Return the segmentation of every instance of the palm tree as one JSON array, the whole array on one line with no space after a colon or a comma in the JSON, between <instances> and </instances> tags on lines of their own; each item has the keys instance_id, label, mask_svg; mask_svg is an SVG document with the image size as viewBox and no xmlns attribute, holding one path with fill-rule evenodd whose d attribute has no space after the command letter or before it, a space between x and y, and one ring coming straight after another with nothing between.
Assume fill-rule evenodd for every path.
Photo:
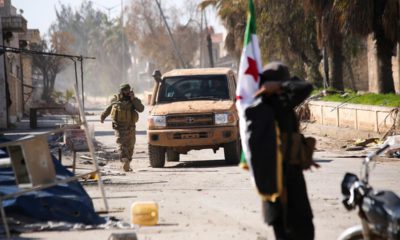
<instances>
[{"instance_id":1,"label":"palm tree","mask_svg":"<svg viewBox=\"0 0 400 240\"><path fill-rule=\"evenodd\" d=\"M315 27L316 21L312 15L305 12L301 3L297 0L288 0L284 1L274 0L258 0L257 20L260 27L256 30L260 38L261 49L265 60L280 58L286 62L291 66L293 73L301 77L306 77L317 86L322 86L322 76L319 67L322 57L321 51L318 49L316 29Z\"/></svg>"},{"instance_id":2,"label":"palm tree","mask_svg":"<svg viewBox=\"0 0 400 240\"><path fill-rule=\"evenodd\" d=\"M392 64L391 59L394 54L397 42L399 39L399 0L335 0L334 4L339 11L336 12L337 25L340 26L342 32L346 34L350 34L362 36L367 36L372 33L376 50L377 59L378 93L389 93L395 91L392 73Z\"/></svg>"},{"instance_id":3,"label":"palm tree","mask_svg":"<svg viewBox=\"0 0 400 240\"><path fill-rule=\"evenodd\" d=\"M343 35L340 30L338 26L335 22L338 15L337 12L342 9L338 6L334 4L335 0L303 0L304 8L308 11L312 11L316 15L317 23L317 27L318 41L319 45L322 49L326 48L328 53L329 59L329 85L333 88L339 90L343 90L343 63L344 59L343 54Z\"/></svg>"},{"instance_id":4,"label":"palm tree","mask_svg":"<svg viewBox=\"0 0 400 240\"><path fill-rule=\"evenodd\" d=\"M318 67L322 57L316 43L316 39L315 20L311 15L306 15L300 3L296 0L288 0L284 1L276 0L258 0L256 7L257 22L259 39L263 58L266 61L279 58L291 65L292 69L295 74L303 77L307 76L311 81L320 86L322 81L322 77ZM219 15L223 21L228 33L225 42L225 46L229 52L239 60L242 48L246 18L247 0L232 1L226 0L203 0L199 7L203 9L210 5L215 6Z\"/></svg>"}]
</instances>

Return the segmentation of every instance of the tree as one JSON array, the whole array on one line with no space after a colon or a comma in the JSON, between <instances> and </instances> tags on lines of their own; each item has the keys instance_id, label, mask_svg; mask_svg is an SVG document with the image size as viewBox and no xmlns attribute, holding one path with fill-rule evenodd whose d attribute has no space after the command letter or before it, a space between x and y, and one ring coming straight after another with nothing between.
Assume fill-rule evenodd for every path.
<instances>
[{"instance_id":1,"label":"tree","mask_svg":"<svg viewBox=\"0 0 400 240\"><path fill-rule=\"evenodd\" d=\"M95 60L88 60L84 62L85 80L87 86L96 86L96 88L90 87L86 87L85 90L90 93L95 95L113 92L122 81L127 79L127 71L131 66L131 55L129 50L131 46L127 39L124 28L122 27L120 18L113 19L109 19L106 14L95 9L91 1L84 1L78 10L74 10L68 5L61 4L59 10L56 10L57 19L50 28L54 31L60 31L67 32L76 39L70 46L71 54L95 57ZM73 69L69 69L68 75L73 74Z\"/></svg>"},{"instance_id":2,"label":"tree","mask_svg":"<svg viewBox=\"0 0 400 240\"><path fill-rule=\"evenodd\" d=\"M295 0L282 1L276 0L259 0L259 26L258 30L261 41L261 48L265 50L262 52L266 55L266 59L282 59L290 65L294 73L299 76L306 77L316 85L321 87L322 83L322 77L319 68L322 57L321 52L317 45L317 36L315 26L315 18L305 13L303 7Z\"/></svg>"},{"instance_id":3,"label":"tree","mask_svg":"<svg viewBox=\"0 0 400 240\"><path fill-rule=\"evenodd\" d=\"M334 3L338 10L336 13L337 24L343 33L358 36L366 36L372 33L375 40L375 46L377 53L378 93L389 93L395 91L392 70L392 64L391 59L395 52L397 42L399 41L399 22L400 18L399 11L399 0L354 0L350 1L344 0L336 0Z\"/></svg>"},{"instance_id":4,"label":"tree","mask_svg":"<svg viewBox=\"0 0 400 240\"><path fill-rule=\"evenodd\" d=\"M343 51L343 45L344 37L338 26L337 21L337 14L340 10L338 6L334 4L334 0L303 0L305 10L310 11L316 16L317 23L316 26L317 26L318 42L321 49L326 48L329 58L329 83L330 87L339 90L344 90L343 77L343 64L344 60Z\"/></svg>"},{"instance_id":5,"label":"tree","mask_svg":"<svg viewBox=\"0 0 400 240\"><path fill-rule=\"evenodd\" d=\"M154 64L163 71L174 69L180 67L180 62L174 50L167 31L156 4L153 0L142 0L138 1L132 1L129 9L127 13L128 17L127 25L126 29L129 42L134 42L138 50L138 54ZM164 7L165 11L165 15L168 15L168 23L177 46L178 50L184 61L186 66L190 66L194 65L196 51L199 46L199 32L194 24L193 16L189 16L189 21L185 24L179 22L180 11L176 9L171 10Z\"/></svg>"},{"instance_id":6,"label":"tree","mask_svg":"<svg viewBox=\"0 0 400 240\"><path fill-rule=\"evenodd\" d=\"M264 61L268 61L280 59L286 62L291 66L294 73L303 77L307 76L317 85L321 85L322 77L319 70L319 66L321 59L320 51L317 46L316 38L315 19L311 15L306 15L302 7L298 1L294 0L283 1L273 0L258 0L256 5L257 25L257 31L260 41L260 47ZM225 42L225 48L239 60L241 53L245 28L247 4L247 0L232 1L226 0L205 0L199 5L203 9L210 5L215 6L228 32Z\"/></svg>"},{"instance_id":7,"label":"tree","mask_svg":"<svg viewBox=\"0 0 400 240\"><path fill-rule=\"evenodd\" d=\"M42 99L46 101L51 101L51 95L54 89L56 78L59 73L65 69L66 65L66 59L58 56L40 55L35 54L33 57L33 70L35 75L40 77L43 83ZM52 32L50 43L46 40L42 40L39 44L32 44L32 50L43 52L51 53L55 53L62 54L68 52L68 47L74 40L71 35L65 32Z\"/></svg>"}]
</instances>

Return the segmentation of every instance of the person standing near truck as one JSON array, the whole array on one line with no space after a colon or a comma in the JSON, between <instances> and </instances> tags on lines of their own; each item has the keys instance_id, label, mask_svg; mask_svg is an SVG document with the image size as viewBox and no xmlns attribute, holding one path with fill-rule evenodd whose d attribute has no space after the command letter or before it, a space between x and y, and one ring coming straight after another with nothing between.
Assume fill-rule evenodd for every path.
<instances>
[{"instance_id":1,"label":"person standing near truck","mask_svg":"<svg viewBox=\"0 0 400 240\"><path fill-rule=\"evenodd\" d=\"M264 69L260 76L260 87L256 94L256 101L246 111L248 142L250 149L250 161L256 184L262 198L262 210L265 222L273 227L274 233L277 240L314 240L314 232L313 215L307 192L306 184L303 174L303 170L320 166L312 160L312 153L315 147L315 141L311 142L300 133L300 124L294 109L309 96L313 88L311 84L299 78L290 76L288 66L281 62L270 62Z\"/></svg>"},{"instance_id":2,"label":"person standing near truck","mask_svg":"<svg viewBox=\"0 0 400 240\"><path fill-rule=\"evenodd\" d=\"M120 85L120 92L113 97L110 104L101 115L101 124L111 113L112 122L112 126L115 131L116 140L120 157L120 161L122 162L122 167L125 172L132 171L130 164L132 158L134 147L136 140L136 123L139 118L138 112L143 112L144 107L141 101L136 97L134 93L131 89L130 85L125 83L125 84Z\"/></svg>"}]
</instances>

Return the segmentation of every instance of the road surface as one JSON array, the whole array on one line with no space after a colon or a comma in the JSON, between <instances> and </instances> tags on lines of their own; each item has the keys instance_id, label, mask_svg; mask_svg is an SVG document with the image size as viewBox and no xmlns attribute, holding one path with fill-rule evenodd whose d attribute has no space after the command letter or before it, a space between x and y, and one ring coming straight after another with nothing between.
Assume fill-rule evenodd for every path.
<instances>
[{"instance_id":1,"label":"road surface","mask_svg":"<svg viewBox=\"0 0 400 240\"><path fill-rule=\"evenodd\" d=\"M262 223L260 200L253 186L249 173L236 166L226 166L223 160L223 151L219 150L215 155L211 150L193 151L181 157L181 162L167 162L166 167L161 169L154 169L149 166L146 136L146 113L140 115L137 127L137 141L132 166L135 171L124 174L116 157L110 158L107 165L101 168L107 173L104 177L106 193L111 211L111 215L128 222L130 221L130 206L135 201L156 201L159 205L159 225L150 227L142 227L136 226L132 229L117 230L119 229L58 232L41 232L22 234L22 238L69 239L108 239L111 233L136 232L138 239L158 240L173 239L179 240L196 239L218 240L235 239L257 240L274 239L271 228ZM340 182L345 172L360 173L363 152L346 152L339 147L345 142L319 136L318 150L314 156L321 165L321 169L305 172L309 195L314 213L314 221L316 229L316 239L336 239L340 233L348 227L358 223L357 211L347 212L341 204ZM371 175L371 184L377 188L389 188L400 193L400 160L384 160L378 162ZM96 139L110 151L115 150L115 140L110 120L100 125L98 112L93 116L87 116L90 125L94 126ZM96 210L103 210L103 205L100 193L96 185L84 185L94 203ZM78 171L84 171L93 165L78 164Z\"/></svg>"}]
</instances>

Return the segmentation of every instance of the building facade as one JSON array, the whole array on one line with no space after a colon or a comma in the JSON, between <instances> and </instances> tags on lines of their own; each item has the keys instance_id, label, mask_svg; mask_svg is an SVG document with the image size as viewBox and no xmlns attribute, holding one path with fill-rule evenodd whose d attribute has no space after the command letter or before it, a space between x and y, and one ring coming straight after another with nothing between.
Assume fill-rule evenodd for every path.
<instances>
[{"instance_id":1,"label":"building facade","mask_svg":"<svg viewBox=\"0 0 400 240\"><path fill-rule=\"evenodd\" d=\"M8 128L10 124L20 120L24 114L28 112L31 103L29 93L33 91L32 85L32 60L30 56L7 50L8 51L1 51L0 60L0 113L0 129ZM30 42L36 42L40 41L40 35L38 30L27 30L27 20L21 14L17 13L17 9L13 7L10 0L0 0L0 27L2 31L0 38L0 44L3 48L8 47L16 49L29 49Z\"/></svg>"}]
</instances>

